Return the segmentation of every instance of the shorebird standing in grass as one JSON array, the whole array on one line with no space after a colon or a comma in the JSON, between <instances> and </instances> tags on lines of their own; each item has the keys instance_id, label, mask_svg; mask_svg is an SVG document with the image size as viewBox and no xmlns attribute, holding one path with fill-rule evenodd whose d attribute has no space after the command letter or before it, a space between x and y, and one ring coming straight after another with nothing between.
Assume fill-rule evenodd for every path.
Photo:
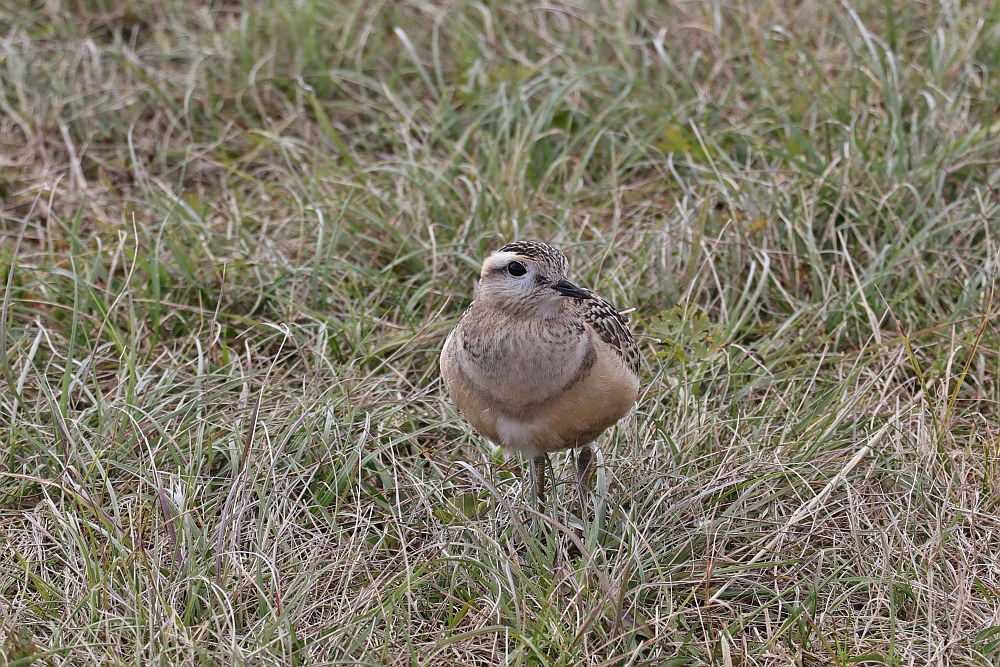
<instances>
[{"instance_id":1,"label":"shorebird standing in grass","mask_svg":"<svg viewBox=\"0 0 1000 667\"><path fill-rule=\"evenodd\" d=\"M579 449L574 468L580 501L593 467L594 451L590 443L628 412L639 396L639 352L627 325L627 319L602 297L567 280L568 261L561 251L550 245L535 241L520 241L505 245L484 260L477 296L446 340L440 360L445 387L462 414L480 434L529 458L533 496L540 502L544 502L547 454L568 449Z\"/></svg>"}]
</instances>

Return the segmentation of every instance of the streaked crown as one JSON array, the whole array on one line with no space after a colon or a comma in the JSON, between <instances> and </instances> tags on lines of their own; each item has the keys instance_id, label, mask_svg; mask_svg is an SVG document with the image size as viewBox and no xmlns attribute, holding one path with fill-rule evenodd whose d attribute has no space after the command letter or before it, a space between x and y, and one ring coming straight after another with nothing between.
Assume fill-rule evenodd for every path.
<instances>
[{"instance_id":1,"label":"streaked crown","mask_svg":"<svg viewBox=\"0 0 1000 667\"><path fill-rule=\"evenodd\" d=\"M547 264L556 272L563 275L568 271L569 265L567 258L559 249L553 246L539 241L524 240L509 243L496 250L494 254L505 253L512 253L541 264Z\"/></svg>"}]
</instances>

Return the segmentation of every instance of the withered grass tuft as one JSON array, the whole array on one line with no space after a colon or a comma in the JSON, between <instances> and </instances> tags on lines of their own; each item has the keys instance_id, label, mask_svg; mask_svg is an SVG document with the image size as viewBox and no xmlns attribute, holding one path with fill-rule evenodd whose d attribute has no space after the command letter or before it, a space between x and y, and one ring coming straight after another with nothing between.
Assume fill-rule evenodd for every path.
<instances>
[{"instance_id":1,"label":"withered grass tuft","mask_svg":"<svg viewBox=\"0 0 1000 667\"><path fill-rule=\"evenodd\" d=\"M55 0L0 5L0 664L697 665L995 664L1000 658L1000 296L995 292L1000 243L1000 5L991 2L609 3L554 2ZM596 480L607 491L569 559L563 531L572 471L562 461L548 531L531 531L518 462L471 433L442 394L435 362L445 334L467 303L482 255L516 236L548 239L566 249L581 284L600 284L615 303L631 305L643 352L643 393L636 411L600 444L609 464Z\"/></svg>"}]
</instances>

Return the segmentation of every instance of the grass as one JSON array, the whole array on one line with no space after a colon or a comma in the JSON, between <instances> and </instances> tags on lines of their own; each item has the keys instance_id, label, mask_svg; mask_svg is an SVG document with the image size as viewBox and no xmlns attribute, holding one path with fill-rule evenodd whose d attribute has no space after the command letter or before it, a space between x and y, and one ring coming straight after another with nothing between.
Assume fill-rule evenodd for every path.
<instances>
[{"instance_id":1,"label":"grass","mask_svg":"<svg viewBox=\"0 0 1000 667\"><path fill-rule=\"evenodd\" d=\"M14 665L156 664L697 665L995 664L1000 659L1000 297L996 294L1000 239L1000 10L991 2L605 3L111 0L0 3L0 663ZM445 335L469 300L481 257L512 238L543 238L567 250L575 279L629 308L643 352L643 392L635 412L604 438L594 518L578 536L569 509L571 471L557 460L562 483L543 520L525 507L521 462L472 434L442 393L436 359Z\"/></svg>"}]
</instances>

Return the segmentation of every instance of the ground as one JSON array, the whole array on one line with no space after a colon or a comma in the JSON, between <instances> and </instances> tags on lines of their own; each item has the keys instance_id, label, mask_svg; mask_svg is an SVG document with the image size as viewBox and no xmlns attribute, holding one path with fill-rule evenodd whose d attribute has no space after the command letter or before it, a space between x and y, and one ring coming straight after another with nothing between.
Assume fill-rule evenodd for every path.
<instances>
[{"instance_id":1,"label":"ground","mask_svg":"<svg viewBox=\"0 0 1000 667\"><path fill-rule=\"evenodd\" d=\"M7 0L0 7L0 663L27 665L277 664L514 665L985 665L1000 662L1000 295L996 294L1000 238L1000 5L992 2L595 2L227 0ZM517 237L549 240L567 251L573 279L628 309L643 354L637 409L604 437L589 518L577 517L567 458L555 461L560 484L541 518L525 506L524 463L472 433L443 394L436 361L445 336L471 299L479 263L490 250Z\"/></svg>"}]
</instances>

